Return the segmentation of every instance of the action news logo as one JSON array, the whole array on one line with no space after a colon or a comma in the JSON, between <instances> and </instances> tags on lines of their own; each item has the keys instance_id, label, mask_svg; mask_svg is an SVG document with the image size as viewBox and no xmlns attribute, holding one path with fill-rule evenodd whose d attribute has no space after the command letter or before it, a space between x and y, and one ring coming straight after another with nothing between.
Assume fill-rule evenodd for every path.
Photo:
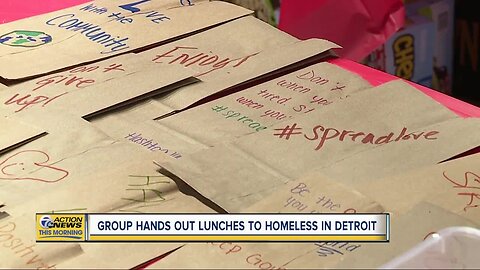
<instances>
[{"instance_id":1,"label":"action news logo","mask_svg":"<svg viewBox=\"0 0 480 270\"><path fill-rule=\"evenodd\" d=\"M86 218L84 214L37 214L37 225L36 229L37 233L37 241L81 241L85 240Z\"/></svg>"},{"instance_id":2,"label":"action news logo","mask_svg":"<svg viewBox=\"0 0 480 270\"><path fill-rule=\"evenodd\" d=\"M43 229L64 228L82 228L83 224L83 217L74 217L62 216L58 216L53 219L50 216L46 215L40 218L40 225Z\"/></svg>"},{"instance_id":3,"label":"action news logo","mask_svg":"<svg viewBox=\"0 0 480 270\"><path fill-rule=\"evenodd\" d=\"M40 219L40 226L45 229L48 229L53 227L53 221L51 217L49 216L42 216Z\"/></svg>"}]
</instances>

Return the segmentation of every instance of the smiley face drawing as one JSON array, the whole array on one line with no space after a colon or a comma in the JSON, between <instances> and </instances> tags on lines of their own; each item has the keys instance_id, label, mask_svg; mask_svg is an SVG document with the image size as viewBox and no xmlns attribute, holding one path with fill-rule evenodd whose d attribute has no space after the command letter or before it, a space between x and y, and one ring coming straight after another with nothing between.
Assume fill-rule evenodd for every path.
<instances>
[{"instance_id":1,"label":"smiley face drawing","mask_svg":"<svg viewBox=\"0 0 480 270\"><path fill-rule=\"evenodd\" d=\"M0 44L16 47L36 47L47 44L52 41L52 37L44 32L35 31L21 30L17 30L0 36Z\"/></svg>"},{"instance_id":2,"label":"smiley face drawing","mask_svg":"<svg viewBox=\"0 0 480 270\"><path fill-rule=\"evenodd\" d=\"M0 161L0 180L29 180L48 183L52 183L60 181L69 175L68 171L45 164L51 159L45 152L36 150L24 150L11 155Z\"/></svg>"}]
</instances>

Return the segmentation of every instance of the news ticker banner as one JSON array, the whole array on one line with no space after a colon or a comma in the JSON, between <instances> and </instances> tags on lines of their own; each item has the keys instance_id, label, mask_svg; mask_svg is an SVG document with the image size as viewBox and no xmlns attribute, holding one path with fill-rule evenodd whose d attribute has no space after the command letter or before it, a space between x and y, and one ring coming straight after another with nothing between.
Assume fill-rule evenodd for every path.
<instances>
[{"instance_id":1,"label":"news ticker banner","mask_svg":"<svg viewBox=\"0 0 480 270\"><path fill-rule=\"evenodd\" d=\"M388 242L390 225L389 214L96 214L36 214L36 242L75 242L79 241L88 242L307 242L322 241L377 242Z\"/></svg>"}]
</instances>

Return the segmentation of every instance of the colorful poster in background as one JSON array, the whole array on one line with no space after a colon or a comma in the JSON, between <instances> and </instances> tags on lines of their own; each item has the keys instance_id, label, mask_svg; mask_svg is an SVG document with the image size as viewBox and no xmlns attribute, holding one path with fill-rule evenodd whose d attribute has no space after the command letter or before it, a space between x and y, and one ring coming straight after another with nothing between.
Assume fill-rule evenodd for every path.
<instances>
[{"instance_id":1,"label":"colorful poster in background","mask_svg":"<svg viewBox=\"0 0 480 270\"><path fill-rule=\"evenodd\" d=\"M434 40L435 36L435 23L431 20L418 15L409 17L407 25L401 30L396 33L386 41L385 45L381 47L380 51L383 51L384 57L384 66L383 71L396 76L428 87L432 88L433 68L433 53L435 46Z\"/></svg>"},{"instance_id":2,"label":"colorful poster in background","mask_svg":"<svg viewBox=\"0 0 480 270\"><path fill-rule=\"evenodd\" d=\"M20 1L16 0L2 0L0 3L0 23L5 23L37 15L54 11L77 5L88 2L91 0L42 0L40 5L38 1L30 0L24 0Z\"/></svg>"},{"instance_id":3,"label":"colorful poster in background","mask_svg":"<svg viewBox=\"0 0 480 270\"><path fill-rule=\"evenodd\" d=\"M355 61L359 61L385 42L388 38L400 29L404 25L405 15L404 5L402 0L391 0L377 1L371 0L349 1L319 0L315 1L301 0L282 0L281 5L279 28L287 32L300 39L304 39L316 37L326 39L335 42L344 48L337 53L342 57Z\"/></svg>"}]
</instances>

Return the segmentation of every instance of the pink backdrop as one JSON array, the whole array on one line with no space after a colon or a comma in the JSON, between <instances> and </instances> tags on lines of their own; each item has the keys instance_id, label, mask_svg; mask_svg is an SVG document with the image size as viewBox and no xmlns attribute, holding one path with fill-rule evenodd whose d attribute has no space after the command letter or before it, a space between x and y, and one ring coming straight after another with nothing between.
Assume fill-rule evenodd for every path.
<instances>
[{"instance_id":1,"label":"pink backdrop","mask_svg":"<svg viewBox=\"0 0 480 270\"><path fill-rule=\"evenodd\" d=\"M0 23L4 23L36 15L53 11L76 5L84 3L90 0L0 0Z\"/></svg>"},{"instance_id":2,"label":"pink backdrop","mask_svg":"<svg viewBox=\"0 0 480 270\"><path fill-rule=\"evenodd\" d=\"M356 0L352 1L340 0L282 0L280 16L279 28L292 35L300 39L304 39L316 37L326 39L334 42L343 47L338 53L343 58L358 61L362 59L375 49L381 45L392 35L404 25L405 15L403 0Z\"/></svg>"}]
</instances>

